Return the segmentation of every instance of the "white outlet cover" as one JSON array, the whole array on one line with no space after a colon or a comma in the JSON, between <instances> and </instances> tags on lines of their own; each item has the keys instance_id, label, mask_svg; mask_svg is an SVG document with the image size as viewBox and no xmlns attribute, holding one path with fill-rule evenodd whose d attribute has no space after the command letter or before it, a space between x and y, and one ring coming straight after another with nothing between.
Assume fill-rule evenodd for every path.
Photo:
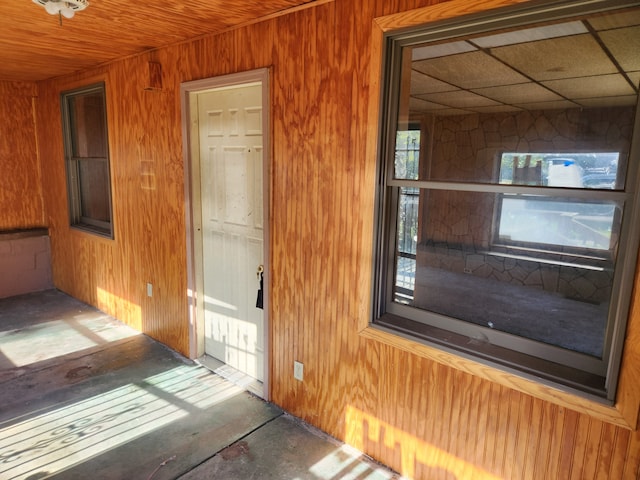
<instances>
[{"instance_id":1,"label":"white outlet cover","mask_svg":"<svg viewBox=\"0 0 640 480\"><path fill-rule=\"evenodd\" d=\"M296 380L303 381L304 369L304 367L302 363L297 361L294 361L294 377Z\"/></svg>"}]
</instances>

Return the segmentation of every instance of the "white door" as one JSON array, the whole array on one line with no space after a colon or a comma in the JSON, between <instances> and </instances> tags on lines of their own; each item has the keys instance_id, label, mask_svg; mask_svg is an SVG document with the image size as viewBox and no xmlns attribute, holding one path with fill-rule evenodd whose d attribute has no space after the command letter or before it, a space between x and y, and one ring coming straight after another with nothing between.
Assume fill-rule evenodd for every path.
<instances>
[{"instance_id":1,"label":"white door","mask_svg":"<svg viewBox=\"0 0 640 480\"><path fill-rule=\"evenodd\" d=\"M264 262L263 161L262 86L258 83L221 88L198 94L198 111L200 158L200 177L202 224L202 251L205 353L259 381L263 381L264 341L263 310L256 307L259 278L256 272Z\"/></svg>"}]
</instances>

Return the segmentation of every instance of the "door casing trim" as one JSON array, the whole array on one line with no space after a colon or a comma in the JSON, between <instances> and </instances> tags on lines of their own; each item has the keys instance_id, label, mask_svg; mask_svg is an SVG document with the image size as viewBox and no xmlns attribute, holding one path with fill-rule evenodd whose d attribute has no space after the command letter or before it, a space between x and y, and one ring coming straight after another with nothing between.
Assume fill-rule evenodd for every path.
<instances>
[{"instance_id":1,"label":"door casing trim","mask_svg":"<svg viewBox=\"0 0 640 480\"><path fill-rule=\"evenodd\" d=\"M203 292L202 275L197 272L202 269L202 220L194 213L201 201L199 182L200 174L198 123L191 118L197 101L197 94L212 90L228 87L239 87L260 82L262 91L263 157L264 258L264 293L263 308L264 314L263 399L270 400L270 330L269 325L270 299L270 199L271 145L269 68L263 68L181 83L180 90L182 121L184 179L185 191L185 209L187 294L189 343L189 358L194 359L204 355L204 319L198 314L199 294Z\"/></svg>"}]
</instances>

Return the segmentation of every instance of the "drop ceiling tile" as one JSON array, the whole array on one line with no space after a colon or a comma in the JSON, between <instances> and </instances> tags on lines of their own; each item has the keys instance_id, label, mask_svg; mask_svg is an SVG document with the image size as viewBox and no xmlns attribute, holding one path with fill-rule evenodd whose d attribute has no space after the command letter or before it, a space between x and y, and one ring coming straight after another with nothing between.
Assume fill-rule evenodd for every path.
<instances>
[{"instance_id":1,"label":"drop ceiling tile","mask_svg":"<svg viewBox=\"0 0 640 480\"><path fill-rule=\"evenodd\" d=\"M587 29L581 21L574 21L565 23L549 25L520 30L471 39L473 43L483 48L492 48L509 45L572 35L578 34L587 33Z\"/></svg>"},{"instance_id":2,"label":"drop ceiling tile","mask_svg":"<svg viewBox=\"0 0 640 480\"><path fill-rule=\"evenodd\" d=\"M465 41L458 41L456 42L452 42L437 44L436 45L430 44L423 46L417 46L412 49L412 61L448 56L476 50L478 49Z\"/></svg>"},{"instance_id":3,"label":"drop ceiling tile","mask_svg":"<svg viewBox=\"0 0 640 480\"><path fill-rule=\"evenodd\" d=\"M495 105L497 106L476 107L472 108L472 110L477 113L501 113L506 112L521 111L522 109L518 107L510 105Z\"/></svg>"},{"instance_id":4,"label":"drop ceiling tile","mask_svg":"<svg viewBox=\"0 0 640 480\"><path fill-rule=\"evenodd\" d=\"M467 115L475 113L473 111L458 109L444 109L446 110L441 110L437 111L437 115L440 116L446 116L463 115Z\"/></svg>"},{"instance_id":5,"label":"drop ceiling tile","mask_svg":"<svg viewBox=\"0 0 640 480\"><path fill-rule=\"evenodd\" d=\"M413 70L411 74L411 94L413 95L427 93L431 93L457 90L457 88L444 82L442 82L420 72Z\"/></svg>"},{"instance_id":6,"label":"drop ceiling tile","mask_svg":"<svg viewBox=\"0 0 640 480\"><path fill-rule=\"evenodd\" d=\"M560 96L537 84L531 82L517 85L500 86L478 89L474 89L474 92L505 104L520 104L538 102L545 102L561 100Z\"/></svg>"},{"instance_id":7,"label":"drop ceiling tile","mask_svg":"<svg viewBox=\"0 0 640 480\"><path fill-rule=\"evenodd\" d=\"M612 54L618 63L625 71L640 70L640 26L624 28L614 30L604 31L599 33L601 39Z\"/></svg>"},{"instance_id":8,"label":"drop ceiling tile","mask_svg":"<svg viewBox=\"0 0 640 480\"><path fill-rule=\"evenodd\" d=\"M617 72L616 67L602 50L596 41L589 35L575 35L569 37L546 40L497 48L490 50L495 56L535 80L546 80L608 74Z\"/></svg>"},{"instance_id":9,"label":"drop ceiling tile","mask_svg":"<svg viewBox=\"0 0 640 480\"><path fill-rule=\"evenodd\" d=\"M640 9L629 9L618 13L608 14L610 15L595 16L587 21L596 31L607 30L615 28L631 26L640 24Z\"/></svg>"},{"instance_id":10,"label":"drop ceiling tile","mask_svg":"<svg viewBox=\"0 0 640 480\"><path fill-rule=\"evenodd\" d=\"M409 110L413 112L413 111L426 112L430 112L447 109L448 107L443 105L413 97L411 97L409 101Z\"/></svg>"},{"instance_id":11,"label":"drop ceiling tile","mask_svg":"<svg viewBox=\"0 0 640 480\"><path fill-rule=\"evenodd\" d=\"M428 75L461 88L477 88L500 85L520 83L527 82L526 78L485 53L478 51L451 56L419 61L413 63L413 68Z\"/></svg>"},{"instance_id":12,"label":"drop ceiling tile","mask_svg":"<svg viewBox=\"0 0 640 480\"><path fill-rule=\"evenodd\" d=\"M636 87L637 89L640 85L640 71L637 71L633 72L628 72L627 74L632 82Z\"/></svg>"},{"instance_id":13,"label":"drop ceiling tile","mask_svg":"<svg viewBox=\"0 0 640 480\"><path fill-rule=\"evenodd\" d=\"M559 101L545 102L534 102L530 103L516 104L516 106L525 110L548 110L569 109L580 108L580 106L575 103L568 100L557 100Z\"/></svg>"},{"instance_id":14,"label":"drop ceiling tile","mask_svg":"<svg viewBox=\"0 0 640 480\"><path fill-rule=\"evenodd\" d=\"M585 107L592 108L598 107L599 108L613 107L626 106L635 106L637 102L637 96L633 95L628 96L618 97L604 97L600 98L582 99L576 101Z\"/></svg>"},{"instance_id":15,"label":"drop ceiling tile","mask_svg":"<svg viewBox=\"0 0 640 480\"><path fill-rule=\"evenodd\" d=\"M468 91L457 91L453 92L447 92L428 94L419 95L418 98L455 108L470 108L480 106L498 105L498 103L492 100Z\"/></svg>"},{"instance_id":16,"label":"drop ceiling tile","mask_svg":"<svg viewBox=\"0 0 640 480\"><path fill-rule=\"evenodd\" d=\"M570 99L578 99L598 97L617 96L632 95L635 93L631 86L621 74L599 76L570 79L550 80L541 83L544 85L563 96Z\"/></svg>"}]
</instances>

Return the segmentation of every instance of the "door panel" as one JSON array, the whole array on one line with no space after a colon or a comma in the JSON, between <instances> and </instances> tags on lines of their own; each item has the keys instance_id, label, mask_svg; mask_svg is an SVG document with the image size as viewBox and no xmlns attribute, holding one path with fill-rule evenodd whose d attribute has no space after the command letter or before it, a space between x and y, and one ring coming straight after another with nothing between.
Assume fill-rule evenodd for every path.
<instances>
[{"instance_id":1,"label":"door panel","mask_svg":"<svg viewBox=\"0 0 640 480\"><path fill-rule=\"evenodd\" d=\"M264 356L263 311L255 306L259 280L256 274L258 266L264 264L263 168L261 84L255 84L221 89L198 94L198 106L200 130L201 185L203 239L203 261L205 353L262 382Z\"/></svg>"}]
</instances>

